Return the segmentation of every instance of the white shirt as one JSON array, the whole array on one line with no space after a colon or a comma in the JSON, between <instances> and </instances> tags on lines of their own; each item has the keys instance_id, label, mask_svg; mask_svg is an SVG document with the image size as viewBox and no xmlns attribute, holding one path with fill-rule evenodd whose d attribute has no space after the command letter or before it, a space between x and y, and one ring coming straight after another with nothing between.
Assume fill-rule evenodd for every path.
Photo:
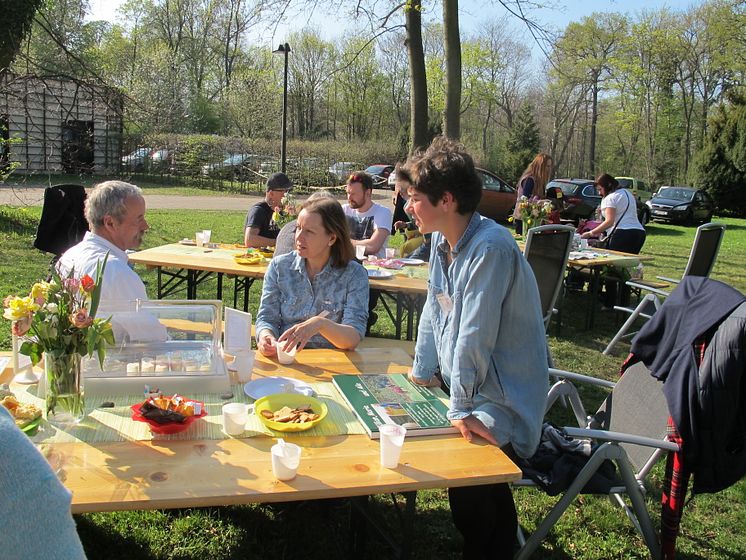
<instances>
[{"instance_id":1,"label":"white shirt","mask_svg":"<svg viewBox=\"0 0 746 560\"><path fill-rule=\"evenodd\" d=\"M383 229L389 233L392 225L392 213L388 208L376 203L372 203L372 206L366 212L361 212L356 209L351 208L348 204L344 204L343 208L345 215L352 217L356 221L357 225L351 232L351 238L354 240L361 240L371 238L376 230ZM388 234L376 256L381 257L385 257L385 249L389 238Z\"/></svg>"},{"instance_id":2,"label":"white shirt","mask_svg":"<svg viewBox=\"0 0 746 560\"><path fill-rule=\"evenodd\" d=\"M644 230L644 228L638 219L636 201L632 192L625 188L618 188L618 189L604 197L601 202L601 211L605 218L605 209L610 207L615 208L616 212L615 217L615 224L618 230ZM606 232L610 234L615 225L612 225Z\"/></svg>"},{"instance_id":3,"label":"white shirt","mask_svg":"<svg viewBox=\"0 0 746 560\"><path fill-rule=\"evenodd\" d=\"M109 255L104 273L104 280L101 293L101 305L117 302L132 301L138 299L147 300L146 288L139 276L129 267L127 254L107 240L91 232L87 232L84 238L81 242L67 250L60 259L57 265L60 275L64 278L72 268L77 279L87 274L98 281L95 274L98 261L103 261L108 251Z\"/></svg>"}]
</instances>

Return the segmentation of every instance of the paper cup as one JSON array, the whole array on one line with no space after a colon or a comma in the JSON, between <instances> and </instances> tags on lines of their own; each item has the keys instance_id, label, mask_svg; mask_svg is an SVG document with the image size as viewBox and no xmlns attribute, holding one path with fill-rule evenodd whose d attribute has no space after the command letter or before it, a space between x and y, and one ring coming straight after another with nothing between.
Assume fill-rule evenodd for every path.
<instances>
[{"instance_id":1,"label":"paper cup","mask_svg":"<svg viewBox=\"0 0 746 560\"><path fill-rule=\"evenodd\" d=\"M399 460L407 429L402 426L394 424L384 424L379 427L380 441L380 462L383 467L392 469L397 467Z\"/></svg>"},{"instance_id":2,"label":"paper cup","mask_svg":"<svg viewBox=\"0 0 746 560\"><path fill-rule=\"evenodd\" d=\"M356 245L355 247L355 251L357 260L364 260L365 256L365 246L360 245Z\"/></svg>"},{"instance_id":3,"label":"paper cup","mask_svg":"<svg viewBox=\"0 0 746 560\"><path fill-rule=\"evenodd\" d=\"M242 403L228 403L222 406L222 413L223 429L226 434L235 436L243 434L248 417L247 406Z\"/></svg>"},{"instance_id":4,"label":"paper cup","mask_svg":"<svg viewBox=\"0 0 746 560\"><path fill-rule=\"evenodd\" d=\"M291 365L294 361L297 350L297 348L293 348L293 349L287 352L283 350L283 346L285 345L285 341L281 342L276 342L275 345L279 362L284 365Z\"/></svg>"},{"instance_id":5,"label":"paper cup","mask_svg":"<svg viewBox=\"0 0 746 560\"><path fill-rule=\"evenodd\" d=\"M204 234L201 230L200 232L196 232L195 236L196 246L201 247L204 245Z\"/></svg>"},{"instance_id":6,"label":"paper cup","mask_svg":"<svg viewBox=\"0 0 746 560\"><path fill-rule=\"evenodd\" d=\"M203 233L203 242L206 244L210 243L211 237L211 230L204 229L202 233Z\"/></svg>"},{"instance_id":7,"label":"paper cup","mask_svg":"<svg viewBox=\"0 0 746 560\"><path fill-rule=\"evenodd\" d=\"M395 258L396 254L396 249L394 248L386 248L385 253L387 259L391 259Z\"/></svg>"},{"instance_id":8,"label":"paper cup","mask_svg":"<svg viewBox=\"0 0 746 560\"><path fill-rule=\"evenodd\" d=\"M284 442L273 445L271 449L271 458L273 474L277 479L282 481L291 480L296 476L300 461L301 455L301 448L297 445L290 443L286 443Z\"/></svg>"}]
</instances>

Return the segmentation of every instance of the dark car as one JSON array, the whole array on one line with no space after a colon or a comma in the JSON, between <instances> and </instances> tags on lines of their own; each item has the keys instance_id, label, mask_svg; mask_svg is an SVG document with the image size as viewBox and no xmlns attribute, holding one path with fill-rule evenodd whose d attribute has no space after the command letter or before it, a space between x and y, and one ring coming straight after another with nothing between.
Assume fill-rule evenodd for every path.
<instances>
[{"instance_id":1,"label":"dark car","mask_svg":"<svg viewBox=\"0 0 746 560\"><path fill-rule=\"evenodd\" d=\"M388 188L388 180L389 176L394 170L395 166L386 164L374 164L367 167L364 171L373 177L373 187Z\"/></svg>"},{"instance_id":2,"label":"dark car","mask_svg":"<svg viewBox=\"0 0 746 560\"><path fill-rule=\"evenodd\" d=\"M577 225L580 219L592 219L602 199L595 185L593 180L585 179L555 179L546 184L546 190L548 191L553 188L558 188L562 193L562 200L560 214L560 219L574 222Z\"/></svg>"},{"instance_id":3,"label":"dark car","mask_svg":"<svg viewBox=\"0 0 746 560\"><path fill-rule=\"evenodd\" d=\"M516 193L515 189L502 179L489 171L477 167L477 172L483 184L482 197L476 210L482 215L493 219L497 221L505 221L512 213L516 203Z\"/></svg>"},{"instance_id":4,"label":"dark car","mask_svg":"<svg viewBox=\"0 0 746 560\"><path fill-rule=\"evenodd\" d=\"M651 218L656 221L676 222L690 225L701 222L710 222L714 212L714 204L711 198L704 190L681 186L662 186L647 203L650 210Z\"/></svg>"}]
</instances>

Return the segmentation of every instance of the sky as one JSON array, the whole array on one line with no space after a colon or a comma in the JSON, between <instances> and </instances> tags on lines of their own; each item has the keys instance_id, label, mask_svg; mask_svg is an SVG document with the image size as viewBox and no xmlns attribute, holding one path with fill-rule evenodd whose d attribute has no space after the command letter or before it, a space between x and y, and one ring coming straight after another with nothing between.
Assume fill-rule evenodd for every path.
<instances>
[{"instance_id":1,"label":"sky","mask_svg":"<svg viewBox=\"0 0 746 560\"><path fill-rule=\"evenodd\" d=\"M557 7L539 9L532 13L545 27L559 30L564 29L569 22L576 21L595 12L618 12L634 15L643 10L656 10L662 8L667 8L673 11L684 11L691 5L701 4L702 0L547 0L543 3L552 3ZM319 31L325 39L332 39L343 31L344 25L336 25L327 18L319 15L309 21L308 16L301 16L265 33L257 43L266 42L268 46L283 42L290 31L299 30L310 23ZM495 6L496 2L488 0L460 0L460 24L463 34L475 29L493 13L496 20L505 12L502 8ZM116 10L125 0L89 0L92 12L87 19L94 20L101 19L116 22ZM430 14L437 19L439 14Z\"/></svg>"}]
</instances>

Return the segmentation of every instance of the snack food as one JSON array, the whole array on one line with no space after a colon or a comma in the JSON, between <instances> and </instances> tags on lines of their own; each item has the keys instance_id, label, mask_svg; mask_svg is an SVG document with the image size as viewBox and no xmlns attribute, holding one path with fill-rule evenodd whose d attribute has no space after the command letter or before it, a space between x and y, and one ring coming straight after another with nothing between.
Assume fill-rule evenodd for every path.
<instances>
[{"instance_id":1,"label":"snack food","mask_svg":"<svg viewBox=\"0 0 746 560\"><path fill-rule=\"evenodd\" d=\"M276 422L287 423L302 423L314 421L319 418L319 414L314 413L310 404L296 406L294 409L286 405L277 411L263 410L259 413L265 418Z\"/></svg>"},{"instance_id":2,"label":"snack food","mask_svg":"<svg viewBox=\"0 0 746 560\"><path fill-rule=\"evenodd\" d=\"M182 423L189 417L202 415L203 409L203 404L197 401L188 400L181 396L177 395L170 397L166 397L161 394L149 397L145 402L140 405L139 412L143 417L154 421L160 424L172 423L175 422Z\"/></svg>"},{"instance_id":3,"label":"snack food","mask_svg":"<svg viewBox=\"0 0 746 560\"><path fill-rule=\"evenodd\" d=\"M4 406L13 416L16 426L22 429L36 420L41 417L42 411L40 408L32 404L24 403L19 402L12 394L6 394L0 401L0 405Z\"/></svg>"}]
</instances>

